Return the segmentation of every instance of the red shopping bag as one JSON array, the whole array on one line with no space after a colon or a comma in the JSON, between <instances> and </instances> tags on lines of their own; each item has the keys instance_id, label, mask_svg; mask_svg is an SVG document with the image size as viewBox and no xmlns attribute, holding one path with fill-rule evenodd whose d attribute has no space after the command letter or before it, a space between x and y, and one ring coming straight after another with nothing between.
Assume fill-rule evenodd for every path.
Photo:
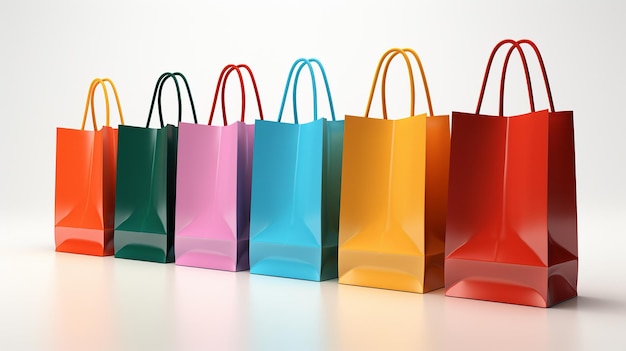
<instances>
[{"instance_id":1,"label":"red shopping bag","mask_svg":"<svg viewBox=\"0 0 626 351\"><path fill-rule=\"evenodd\" d=\"M120 117L120 123L124 124L121 107L116 89L112 81L107 78L92 80L88 95L81 129L57 128L55 194L55 246L57 251L103 256L113 254L113 234L116 176L117 142L118 130L109 126L109 105L108 94L105 83L109 83L114 93ZM94 109L94 92L98 85L102 85L106 107L106 125L98 131ZM90 105L94 131L85 130L85 123Z\"/></svg>"},{"instance_id":2,"label":"red shopping bag","mask_svg":"<svg viewBox=\"0 0 626 351\"><path fill-rule=\"evenodd\" d=\"M449 188L446 240L445 277L446 295L543 307L548 307L577 295L577 274L578 268L573 116L573 111L555 111L547 76L541 55L535 44L528 40L504 40L495 47L489 60L476 113L452 112L452 125ZM525 69L531 108L530 114L503 117L503 95L505 75L509 58L514 49L519 52ZM512 45L506 57L501 78L499 116L491 116L479 114L490 68L496 52L506 44ZM535 111L528 68L522 47L523 43L529 45L535 52L542 71L550 105L550 110Z\"/></svg>"}]
</instances>

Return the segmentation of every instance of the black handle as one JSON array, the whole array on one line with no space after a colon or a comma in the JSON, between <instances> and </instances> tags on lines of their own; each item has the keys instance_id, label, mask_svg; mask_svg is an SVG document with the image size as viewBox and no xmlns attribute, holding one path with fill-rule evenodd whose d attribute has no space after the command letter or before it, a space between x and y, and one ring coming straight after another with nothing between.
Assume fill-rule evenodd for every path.
<instances>
[{"instance_id":1,"label":"black handle","mask_svg":"<svg viewBox=\"0 0 626 351\"><path fill-rule=\"evenodd\" d=\"M157 89L158 91L158 103L159 117L161 128L163 128L164 124L162 112L162 105L161 101L162 91L165 81L171 77L175 84L177 92L178 108L178 122L182 122L182 105L180 89L176 76L178 76L183 79L186 87L193 114L194 123L197 123L197 118L194 103L188 82L185 76L179 72L169 73L171 72L165 72L158 78L151 103L146 128L148 128L151 120L151 117L157 95Z\"/></svg>"}]
</instances>

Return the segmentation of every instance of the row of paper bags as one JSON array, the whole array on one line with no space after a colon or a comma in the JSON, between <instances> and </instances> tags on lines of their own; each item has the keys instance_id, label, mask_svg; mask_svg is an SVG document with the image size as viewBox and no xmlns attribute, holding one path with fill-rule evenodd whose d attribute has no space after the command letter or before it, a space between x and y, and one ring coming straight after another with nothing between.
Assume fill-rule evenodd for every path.
<instances>
[{"instance_id":1,"label":"row of paper bags","mask_svg":"<svg viewBox=\"0 0 626 351\"><path fill-rule=\"evenodd\" d=\"M255 79L247 65L227 65L220 76L208 125L197 124L191 91L182 73L165 73L157 80L146 128L124 125L118 94L110 79L95 79L90 88L81 130L57 128L55 235L57 251L100 255L234 271L250 269L251 273L319 281L339 277L339 283L423 293L446 286L446 295L546 307L577 295L577 225L572 111L555 112L545 68L538 49L530 40L504 40L496 45L489 60L476 113L452 112L451 135L448 116L434 116L423 66L413 49L390 49L378 63L365 115L336 120L328 81L320 60L300 58L291 66L277 121L264 121ZM383 103L383 119L367 118L381 68L383 89L390 62L397 57L406 62L410 78L411 116L390 121ZM502 100L507 63L515 51L521 56L531 102L531 113L503 117ZM479 114L490 67L498 49L509 47L503 66L499 117ZM211 125L220 90L223 112L226 79L235 72L242 87L242 120L228 125L224 111L224 126ZM524 45L532 48L542 70L551 109L535 111ZM303 70L312 76L314 122L299 122L296 105L296 87ZM161 109L162 88L171 77L178 94L178 126L164 124ZM415 87L411 61L417 61L428 102L428 114L414 113ZM245 76L252 79L259 117L254 124L245 124ZM106 125L98 131L93 106L96 87L103 87L106 105ZM332 118L318 117L316 72L321 73ZM113 89L122 122L118 130L110 127L107 84ZM293 124L280 121L293 78ZM195 123L181 122L181 94L186 90ZM155 103L159 110L160 128L148 128ZM90 105L94 131L84 130Z\"/></svg>"}]
</instances>

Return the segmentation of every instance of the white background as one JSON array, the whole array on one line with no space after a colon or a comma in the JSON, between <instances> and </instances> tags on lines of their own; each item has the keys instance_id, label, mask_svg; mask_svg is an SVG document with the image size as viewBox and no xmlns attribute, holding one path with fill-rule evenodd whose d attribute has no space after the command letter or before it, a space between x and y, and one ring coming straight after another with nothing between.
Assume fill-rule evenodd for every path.
<instances>
[{"instance_id":1,"label":"white background","mask_svg":"<svg viewBox=\"0 0 626 351\"><path fill-rule=\"evenodd\" d=\"M626 75L624 42L626 6L617 1L329 1L105 1L3 1L0 5L0 37L1 53L0 116L3 120L0 141L0 344L11 349L441 349L626 349L626 290L623 217L626 212L624 106ZM377 60L387 49L398 46L415 48L424 63L436 115L474 111L486 62L493 46L503 38L530 38L538 44L545 59L557 110L574 110L579 214L579 297L548 310L443 297L443 290L421 295L337 285L336 281L317 283L121 260L54 253L54 176L56 127L79 128L87 90L92 77L111 77L118 87L127 125L144 126L155 80L163 71L181 71L189 78L200 123L207 122L218 74L227 63L247 63L256 75L266 118L276 120L288 69L298 57L316 57L325 64L338 116L363 114ZM399 60L393 64L388 86L390 116L397 118L408 115L408 86L404 69ZM517 57L507 78L506 114L529 111ZM309 84L302 82L298 93L301 118L311 118ZM537 108L547 108L538 71L533 70ZM238 116L236 83L229 82L229 116ZM492 83L483 111L497 112L497 90ZM169 90L164 100L167 121L175 122L175 107ZM417 112L426 112L421 85L417 85ZM328 116L326 101L320 99L321 115ZM381 115L377 97L372 114ZM104 112L98 95L99 121Z\"/></svg>"}]
</instances>

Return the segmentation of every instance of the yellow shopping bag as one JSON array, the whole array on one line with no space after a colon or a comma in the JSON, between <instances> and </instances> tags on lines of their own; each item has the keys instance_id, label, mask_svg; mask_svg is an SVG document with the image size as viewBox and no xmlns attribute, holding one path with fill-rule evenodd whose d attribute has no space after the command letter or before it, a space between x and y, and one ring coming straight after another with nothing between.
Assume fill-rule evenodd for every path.
<instances>
[{"instance_id":1,"label":"yellow shopping bag","mask_svg":"<svg viewBox=\"0 0 626 351\"><path fill-rule=\"evenodd\" d=\"M421 61L413 49L390 49L382 56L377 67L364 117L346 116L345 120L339 239L339 283L422 293L443 287L444 240L447 204L447 193L450 141L449 116L434 116L427 83ZM411 99L410 116L390 121L387 117L385 91L386 76L390 64L395 56L405 58L410 79ZM415 90L411 62L407 53L412 55L418 63L428 103L429 114L415 115ZM370 108L381 67L386 60L381 82L383 119L368 118Z\"/></svg>"}]
</instances>

